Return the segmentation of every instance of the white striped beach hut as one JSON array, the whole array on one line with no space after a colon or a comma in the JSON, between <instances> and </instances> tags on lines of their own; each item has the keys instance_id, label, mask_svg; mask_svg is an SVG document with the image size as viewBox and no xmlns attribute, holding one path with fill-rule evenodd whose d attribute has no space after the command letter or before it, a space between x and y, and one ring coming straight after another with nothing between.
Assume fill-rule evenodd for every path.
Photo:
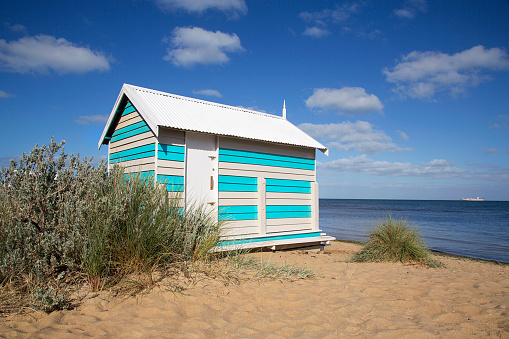
<instances>
[{"instance_id":1,"label":"white striped beach hut","mask_svg":"<svg viewBox=\"0 0 509 339\"><path fill-rule=\"evenodd\" d=\"M319 228L318 207L318 185L316 181L315 153L317 149L327 154L328 149L302 131L286 119L286 108L283 108L283 117L258 112L243 108L224 105L124 84L112 110L99 142L99 148L104 144L108 145L109 169L116 164L122 165L127 173L139 173L143 176L152 176L159 182L167 183L167 191L182 191L185 201L189 203L197 201L208 205L217 212L218 219L227 219L225 235L217 249L268 247L273 249L321 245L334 238L326 236Z\"/></svg>"}]
</instances>

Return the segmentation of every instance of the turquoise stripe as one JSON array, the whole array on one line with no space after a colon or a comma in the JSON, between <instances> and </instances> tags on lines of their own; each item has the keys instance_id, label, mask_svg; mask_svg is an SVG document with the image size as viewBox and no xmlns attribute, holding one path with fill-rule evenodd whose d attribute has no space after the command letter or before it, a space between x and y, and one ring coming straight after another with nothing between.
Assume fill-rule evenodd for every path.
<instances>
[{"instance_id":1,"label":"turquoise stripe","mask_svg":"<svg viewBox=\"0 0 509 339\"><path fill-rule=\"evenodd\" d=\"M120 159L111 159L110 157L110 163L113 164L119 162L123 162L127 161L134 160L151 157L155 156L155 152L153 151L148 151L150 152L146 152L132 155L119 158Z\"/></svg>"},{"instance_id":2,"label":"turquoise stripe","mask_svg":"<svg viewBox=\"0 0 509 339\"><path fill-rule=\"evenodd\" d=\"M154 148L156 144L152 143L147 145L137 147L123 151L118 152L110 154L109 159L110 163L114 163L121 162L138 159L155 156Z\"/></svg>"},{"instance_id":3,"label":"turquoise stripe","mask_svg":"<svg viewBox=\"0 0 509 339\"><path fill-rule=\"evenodd\" d=\"M218 175L218 191L244 192L257 192L257 178L255 177L230 176L225 175Z\"/></svg>"},{"instance_id":4,"label":"turquoise stripe","mask_svg":"<svg viewBox=\"0 0 509 339\"><path fill-rule=\"evenodd\" d=\"M112 136L113 137L117 136L142 127L147 126L149 126L144 122L146 121L141 121L136 123L135 123L119 129L115 130L115 131Z\"/></svg>"},{"instance_id":5,"label":"turquoise stripe","mask_svg":"<svg viewBox=\"0 0 509 339\"><path fill-rule=\"evenodd\" d=\"M185 147L183 146L174 145L162 144L158 144L158 151L163 152L169 152L181 154L185 154Z\"/></svg>"},{"instance_id":6,"label":"turquoise stripe","mask_svg":"<svg viewBox=\"0 0 509 339\"><path fill-rule=\"evenodd\" d=\"M159 150L158 155L158 159L163 160L168 160L173 161L184 162L185 160L185 156L184 154L172 153L171 152L165 153L161 153Z\"/></svg>"},{"instance_id":7,"label":"turquoise stripe","mask_svg":"<svg viewBox=\"0 0 509 339\"><path fill-rule=\"evenodd\" d=\"M271 154L269 153L264 153L245 151L230 149L223 149L225 148L219 150L219 155L225 155L245 157L262 159L267 160L273 160L280 161L297 163L313 165L315 164L315 159L309 159L305 158L288 156Z\"/></svg>"},{"instance_id":8,"label":"turquoise stripe","mask_svg":"<svg viewBox=\"0 0 509 339\"><path fill-rule=\"evenodd\" d=\"M223 175L219 175L218 178L218 182L221 183L227 183L246 184L257 185L257 178L255 177L234 176Z\"/></svg>"},{"instance_id":9,"label":"turquoise stripe","mask_svg":"<svg viewBox=\"0 0 509 339\"><path fill-rule=\"evenodd\" d=\"M218 219L221 220L228 220L232 221L241 220L257 220L258 218L258 213L243 213L239 214L219 214Z\"/></svg>"},{"instance_id":10,"label":"turquoise stripe","mask_svg":"<svg viewBox=\"0 0 509 339\"><path fill-rule=\"evenodd\" d=\"M164 160L168 160L184 162L185 160L185 147L181 146L169 145L163 144L159 144L158 147L158 159Z\"/></svg>"},{"instance_id":11,"label":"turquoise stripe","mask_svg":"<svg viewBox=\"0 0 509 339\"><path fill-rule=\"evenodd\" d=\"M154 174L154 171L145 171L143 172L139 172L125 173L124 175L124 179L128 179L135 176L139 176L142 179L148 179L153 178Z\"/></svg>"},{"instance_id":12,"label":"turquoise stripe","mask_svg":"<svg viewBox=\"0 0 509 339\"><path fill-rule=\"evenodd\" d=\"M136 110L132 105L128 104L125 108L121 116L124 116L134 112L136 112Z\"/></svg>"},{"instance_id":13,"label":"turquoise stripe","mask_svg":"<svg viewBox=\"0 0 509 339\"><path fill-rule=\"evenodd\" d=\"M257 212L257 205L242 205L240 206L219 206L218 210L220 214L229 214L246 213L250 213Z\"/></svg>"},{"instance_id":14,"label":"turquoise stripe","mask_svg":"<svg viewBox=\"0 0 509 339\"><path fill-rule=\"evenodd\" d=\"M183 192L184 188L184 185L176 184L167 184L166 187L166 191L169 192Z\"/></svg>"},{"instance_id":15,"label":"turquoise stripe","mask_svg":"<svg viewBox=\"0 0 509 339\"><path fill-rule=\"evenodd\" d=\"M184 187L184 178L185 177L181 176L161 175L157 175L157 182L160 183L166 184L166 190L170 192L178 192L183 191Z\"/></svg>"},{"instance_id":16,"label":"turquoise stripe","mask_svg":"<svg viewBox=\"0 0 509 339\"><path fill-rule=\"evenodd\" d=\"M300 212L296 211L296 212L291 211L293 212L267 212L266 214L266 218L269 219L290 218L306 218L311 217L311 212L304 211Z\"/></svg>"},{"instance_id":17,"label":"turquoise stripe","mask_svg":"<svg viewBox=\"0 0 509 339\"><path fill-rule=\"evenodd\" d=\"M254 220L258 219L258 215L257 211L258 209L257 205L245 205L241 206L219 206L218 208L219 220Z\"/></svg>"},{"instance_id":18,"label":"turquoise stripe","mask_svg":"<svg viewBox=\"0 0 509 339\"><path fill-rule=\"evenodd\" d=\"M218 182L218 191L223 192L257 192L257 185L245 184L225 183Z\"/></svg>"},{"instance_id":19,"label":"turquoise stripe","mask_svg":"<svg viewBox=\"0 0 509 339\"><path fill-rule=\"evenodd\" d=\"M299 169L314 170L314 165L305 164L290 162L281 161L275 160L261 159L238 156L223 155L219 154L219 161L222 162L238 163L245 164L260 165L277 167L292 168Z\"/></svg>"},{"instance_id":20,"label":"turquoise stripe","mask_svg":"<svg viewBox=\"0 0 509 339\"><path fill-rule=\"evenodd\" d=\"M139 128L120 135L114 136L111 138L111 142L114 142L122 140L129 137L144 133L152 130L147 126L144 126Z\"/></svg>"},{"instance_id":21,"label":"turquoise stripe","mask_svg":"<svg viewBox=\"0 0 509 339\"><path fill-rule=\"evenodd\" d=\"M293 212L311 212L311 205L267 205L266 207L266 211L269 212L286 212L284 211Z\"/></svg>"},{"instance_id":22,"label":"turquoise stripe","mask_svg":"<svg viewBox=\"0 0 509 339\"><path fill-rule=\"evenodd\" d=\"M155 143L145 145L136 147L122 151L110 154L110 159L114 159L121 158L135 154L137 154L151 151L156 152L154 151L155 147Z\"/></svg>"},{"instance_id":23,"label":"turquoise stripe","mask_svg":"<svg viewBox=\"0 0 509 339\"><path fill-rule=\"evenodd\" d=\"M290 193L305 193L310 194L311 192L311 188L297 187L277 186L268 186L267 184L266 191L267 192L271 192Z\"/></svg>"},{"instance_id":24,"label":"turquoise stripe","mask_svg":"<svg viewBox=\"0 0 509 339\"><path fill-rule=\"evenodd\" d=\"M157 175L157 182L160 183L167 183L183 185L184 183L184 177L182 176L161 175L160 175Z\"/></svg>"},{"instance_id":25,"label":"turquoise stripe","mask_svg":"<svg viewBox=\"0 0 509 339\"><path fill-rule=\"evenodd\" d=\"M268 178L267 180L266 178L266 185L269 186L279 186L296 187L311 188L311 182L309 181L296 180L280 179L272 179Z\"/></svg>"},{"instance_id":26,"label":"turquoise stripe","mask_svg":"<svg viewBox=\"0 0 509 339\"><path fill-rule=\"evenodd\" d=\"M303 239L311 237L317 237L321 235L321 232L314 232L310 233L295 234L275 236L271 236L255 238L245 239L232 240L228 241L227 240L218 242L218 246L235 245L241 244L261 242L268 241L282 240L295 239L303 238Z\"/></svg>"}]
</instances>

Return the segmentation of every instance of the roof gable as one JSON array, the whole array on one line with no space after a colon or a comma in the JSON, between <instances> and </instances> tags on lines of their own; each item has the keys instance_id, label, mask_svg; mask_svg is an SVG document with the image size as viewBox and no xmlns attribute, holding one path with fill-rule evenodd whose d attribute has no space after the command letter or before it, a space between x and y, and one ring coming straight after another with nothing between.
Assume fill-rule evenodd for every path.
<instances>
[{"instance_id":1,"label":"roof gable","mask_svg":"<svg viewBox=\"0 0 509 339\"><path fill-rule=\"evenodd\" d=\"M129 100L146 122L156 136L158 136L158 126L188 131L198 132L291 145L316 148L327 154L327 148L284 118L237 107L229 106L167 93L124 84L109 118L99 142L99 148L104 143L108 143L107 138L112 132L113 124Z\"/></svg>"}]
</instances>

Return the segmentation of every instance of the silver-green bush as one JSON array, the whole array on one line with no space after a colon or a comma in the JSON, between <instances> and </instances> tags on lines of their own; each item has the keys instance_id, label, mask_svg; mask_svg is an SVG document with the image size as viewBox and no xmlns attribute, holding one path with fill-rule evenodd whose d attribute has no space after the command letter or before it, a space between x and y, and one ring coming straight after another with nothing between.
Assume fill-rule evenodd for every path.
<instances>
[{"instance_id":1,"label":"silver-green bush","mask_svg":"<svg viewBox=\"0 0 509 339\"><path fill-rule=\"evenodd\" d=\"M104 162L95 167L91 166L90 159L79 160L79 155L67 155L62 149L64 142L56 144L53 139L48 146L36 147L28 154L24 154L18 162L14 161L0 172L0 283L3 291L0 295L0 305L6 305L5 300L19 300L21 306L30 305L48 311L65 307L65 291L69 286L86 279L93 290L117 284L129 276L143 276L144 286L153 284L153 272L161 266L179 261L194 260L206 255L219 239L221 224L212 212L202 206L182 208L182 198L177 194L169 197L163 185L154 185L154 179L133 175L125 179L122 167L116 167L108 173Z\"/></svg>"}]
</instances>

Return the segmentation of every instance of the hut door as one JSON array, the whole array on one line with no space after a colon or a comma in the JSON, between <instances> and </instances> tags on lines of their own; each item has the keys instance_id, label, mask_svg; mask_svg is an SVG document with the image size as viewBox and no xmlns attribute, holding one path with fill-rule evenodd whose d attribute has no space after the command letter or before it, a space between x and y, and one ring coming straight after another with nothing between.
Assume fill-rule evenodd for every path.
<instances>
[{"instance_id":1,"label":"hut door","mask_svg":"<svg viewBox=\"0 0 509 339\"><path fill-rule=\"evenodd\" d=\"M189 132L186 132L186 171L185 186L186 204L190 204L198 202L208 204L215 209L217 208L218 196L217 182L218 180L218 160L216 136Z\"/></svg>"}]
</instances>

